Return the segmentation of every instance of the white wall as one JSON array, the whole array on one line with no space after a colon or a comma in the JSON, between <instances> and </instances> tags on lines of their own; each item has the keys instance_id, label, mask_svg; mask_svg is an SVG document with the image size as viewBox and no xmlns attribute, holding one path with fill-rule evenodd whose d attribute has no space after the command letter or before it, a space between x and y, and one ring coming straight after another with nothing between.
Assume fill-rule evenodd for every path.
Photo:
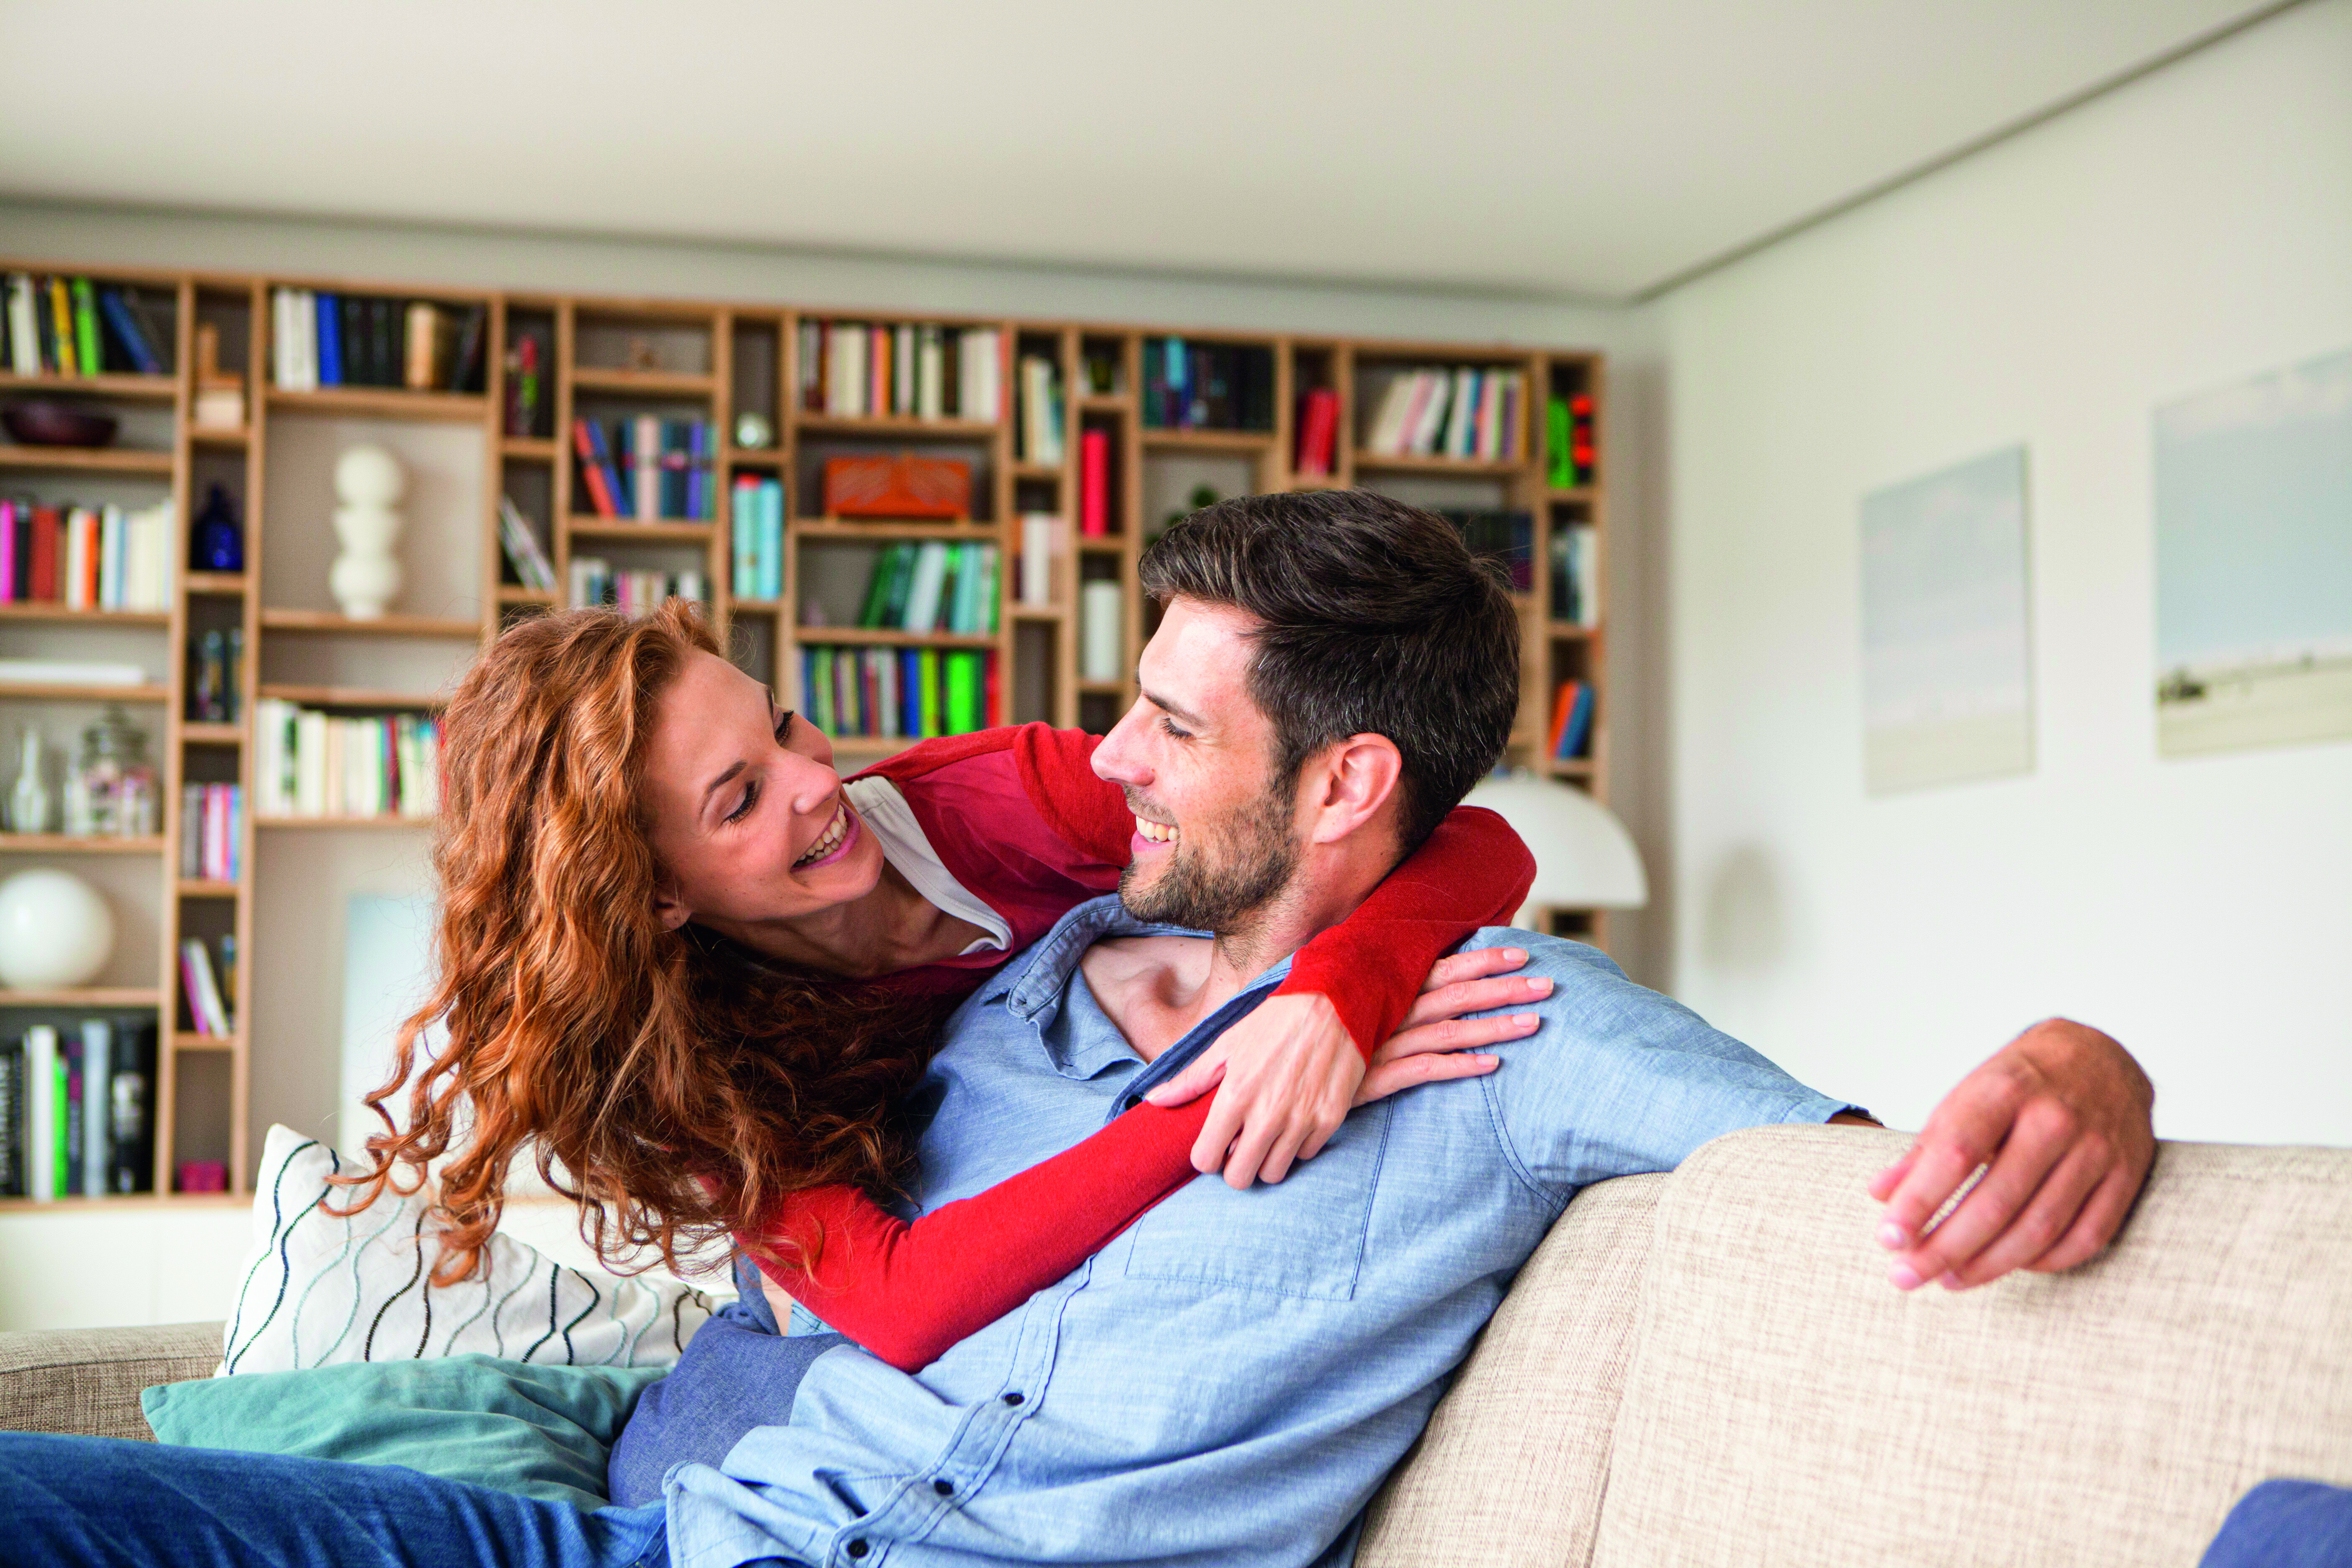
<instances>
[{"instance_id":1,"label":"white wall","mask_svg":"<svg viewBox=\"0 0 2352 1568\"><path fill-rule=\"evenodd\" d=\"M2158 1084L2158 1130L2176 1138L2352 1143L2352 746L2340 744L2159 763L2154 750L2150 409L2186 393L2352 345L2352 0L2305 5L2063 117L1675 292L1662 302L1671 385L1670 681L1675 993L1814 1082L1913 1127L1964 1069L2032 1018L2061 1010L2109 1028L2137 1051ZM2030 777L1874 800L1863 795L1857 502L1864 492L2021 440L2029 447L2038 768Z\"/></svg>"}]
</instances>

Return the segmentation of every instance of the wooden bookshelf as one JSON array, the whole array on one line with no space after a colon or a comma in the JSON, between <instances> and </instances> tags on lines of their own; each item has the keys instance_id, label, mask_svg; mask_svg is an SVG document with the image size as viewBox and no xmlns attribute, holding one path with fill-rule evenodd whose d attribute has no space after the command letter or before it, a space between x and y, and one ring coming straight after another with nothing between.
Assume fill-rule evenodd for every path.
<instances>
[{"instance_id":1,"label":"wooden bookshelf","mask_svg":"<svg viewBox=\"0 0 2352 1568\"><path fill-rule=\"evenodd\" d=\"M128 281L173 304L171 374L23 377L0 372L0 394L60 395L172 419L168 449L0 447L0 479L167 485L180 528L173 564L185 564L188 526L208 483L228 483L246 521L246 570L226 574L174 570L168 609L131 614L0 605L0 655L68 658L92 627L151 640L168 679L131 687L0 687L0 707L38 716L40 704L135 705L163 784L164 832L131 841L0 835L0 870L47 858L108 857L104 869L153 879L162 959L152 984L0 995L0 1035L17 1008L153 1012L159 1027L156 1178L164 1190L178 1158L226 1159L233 1194L68 1201L236 1203L246 1191L253 1055L319 1050L314 1040L250 1038L257 988L292 984L255 951L256 867L261 842L298 850L307 836L430 829L415 816L258 816L252 713L262 696L347 713L431 712L445 700L383 661L489 639L512 620L568 602L572 558L594 554L620 569L699 570L725 646L802 711L802 647L985 649L996 660L1001 720L1107 729L1135 699L1134 663L1154 621L1137 582L1144 545L1201 482L1221 494L1367 486L1403 496L1528 512L1532 582L1515 597L1523 616L1523 693L1508 760L1601 795L1611 732L1605 613L1586 624L1550 602L1551 544L1569 527L1592 528L1598 576L1609 548L1602 480L1552 485L1542 399L1553 391L1591 395L1598 423L1608 419L1601 359L1584 353L1109 323L817 310L770 302L665 300L66 265L0 261L0 268ZM270 531L324 525L319 498L268 496L272 448L337 420L399 420L458 431L481 444L482 492L459 522L474 558L478 605L425 604L368 622L285 602L266 564L295 552ZM488 347L478 392L273 385L272 289L283 286L486 307ZM1005 353L996 418L825 412L804 406L803 327L849 321L997 331ZM856 605L808 614L865 551L928 541L993 543L1001 563L994 633L961 635L822 624L856 618ZM638 414L709 421L711 517L645 521L594 516L571 439L574 418ZM1381 375L1423 364L1518 371L1529 394L1507 458L1373 454L1363 441ZM1263 350L1273 364L1272 427L1146 426L1145 342L1175 335L1194 345ZM971 520L901 521L827 517L817 504L825 458L897 452L951 457L972 464ZM785 526L781 595L737 599L730 581L732 481L740 475L782 484ZM182 783L236 781L247 791L238 880L181 878ZM236 1030L221 1038L193 1034L179 994L178 942L194 934L236 936ZM187 721L191 635L229 626L244 633L236 722ZM194 332L200 321L222 328L224 369L242 384L247 422L231 430L193 425ZM1116 679L1081 679L1079 585L1098 576L1118 583L1123 614ZM1049 362L1061 391L1060 461L1041 461L1024 446L1022 360ZM1568 678L1591 681L1599 698L1588 754L1560 761L1541 755L1554 690ZM509 578L497 537L499 500L512 494L557 574L551 592ZM1318 386L1336 395L1339 434L1328 474L1297 469L1300 400ZM1080 535L1081 435L1102 431L1110 453L1108 531ZM540 405L530 429L508 430L509 348L527 332L541 343ZM1024 513L1061 518L1044 605L1018 599ZM202 1096L228 1129L226 1147L175 1148L181 1095ZM902 738L840 735L842 766L862 766L910 743ZM749 410L767 419L767 445L736 445L736 416ZM1601 940L1597 912L1562 911L1562 927ZM1109 390L1088 384L1089 365L1108 369Z\"/></svg>"}]
</instances>

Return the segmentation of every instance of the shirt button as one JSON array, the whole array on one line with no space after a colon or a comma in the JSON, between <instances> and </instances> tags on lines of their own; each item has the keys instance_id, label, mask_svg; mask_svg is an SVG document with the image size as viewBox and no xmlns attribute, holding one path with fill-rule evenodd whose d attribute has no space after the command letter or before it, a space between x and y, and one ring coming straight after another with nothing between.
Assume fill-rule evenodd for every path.
<instances>
[{"instance_id":1,"label":"shirt button","mask_svg":"<svg viewBox=\"0 0 2352 1568\"><path fill-rule=\"evenodd\" d=\"M1018 1392L1008 1392L1002 1396L1003 1403L1009 1406L1018 1406L1024 1403L1024 1395Z\"/></svg>"},{"instance_id":2,"label":"shirt button","mask_svg":"<svg viewBox=\"0 0 2352 1568\"><path fill-rule=\"evenodd\" d=\"M846 1552L851 1558L862 1558L867 1554L869 1548L867 1542L861 1539L852 1541L847 1543Z\"/></svg>"},{"instance_id":3,"label":"shirt button","mask_svg":"<svg viewBox=\"0 0 2352 1568\"><path fill-rule=\"evenodd\" d=\"M936 1494L941 1497L951 1496L955 1490L951 1482L942 1479L934 1480L932 1487Z\"/></svg>"}]
</instances>

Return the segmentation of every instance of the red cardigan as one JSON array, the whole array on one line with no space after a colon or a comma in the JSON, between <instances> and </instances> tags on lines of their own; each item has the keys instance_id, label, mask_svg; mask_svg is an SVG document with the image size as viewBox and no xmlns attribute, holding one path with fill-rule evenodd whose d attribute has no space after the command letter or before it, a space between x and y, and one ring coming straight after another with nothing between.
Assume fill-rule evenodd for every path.
<instances>
[{"instance_id":1,"label":"red cardigan","mask_svg":"<svg viewBox=\"0 0 2352 1568\"><path fill-rule=\"evenodd\" d=\"M854 1187L830 1186L793 1194L748 1249L755 1254L818 1241L814 1269L780 1277L779 1283L834 1327L901 1370L914 1371L1076 1267L1152 1205L1195 1176L1189 1153L1215 1097L1211 1093L1178 1109L1136 1106L1077 1145L971 1198L945 1205L911 1223L896 1219ZM897 786L948 871L1013 928L1010 950L970 953L889 976L885 983L929 994L965 994L1078 903L1113 889L1129 858L1133 822L1121 790L1091 771L1096 735L1032 724L923 742L867 770ZM1508 921L1532 884L1533 858L1498 816L1458 806L1419 851L1391 874L1350 917L1302 947L1277 994L1324 994L1368 1058L1403 1020L1433 964L1478 927Z\"/></svg>"}]
</instances>

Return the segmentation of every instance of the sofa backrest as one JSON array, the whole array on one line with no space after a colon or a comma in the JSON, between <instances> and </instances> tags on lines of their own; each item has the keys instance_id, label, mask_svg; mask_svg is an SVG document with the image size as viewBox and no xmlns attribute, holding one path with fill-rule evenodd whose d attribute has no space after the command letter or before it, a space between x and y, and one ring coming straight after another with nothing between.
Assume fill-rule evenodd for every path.
<instances>
[{"instance_id":1,"label":"sofa backrest","mask_svg":"<svg viewBox=\"0 0 2352 1568\"><path fill-rule=\"evenodd\" d=\"M1864 1183L1907 1144L1905 1135L1844 1128L1770 1128L1710 1143L1669 1177L1605 1184L1579 1196L1497 1314L1418 1450L1379 1504L1361 1559L1368 1564L1497 1562L1615 1568L1696 1563L2194 1563L2235 1499L2262 1479L2292 1475L2352 1485L2352 1151L2166 1144L2122 1239L2105 1256L2066 1276L2020 1275L1972 1292L1892 1290ZM1629 1324L1615 1298L1638 1278Z\"/></svg>"}]
</instances>

